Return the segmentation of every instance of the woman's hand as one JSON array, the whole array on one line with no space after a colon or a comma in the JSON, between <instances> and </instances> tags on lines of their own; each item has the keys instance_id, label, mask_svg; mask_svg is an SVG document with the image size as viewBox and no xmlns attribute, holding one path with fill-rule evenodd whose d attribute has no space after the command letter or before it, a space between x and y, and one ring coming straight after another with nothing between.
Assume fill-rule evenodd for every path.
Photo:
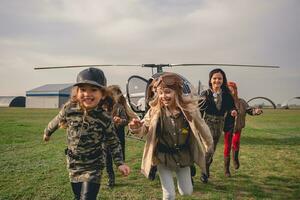
<instances>
[{"instance_id":1,"label":"woman's hand","mask_svg":"<svg viewBox=\"0 0 300 200\"><path fill-rule=\"evenodd\" d=\"M231 116L234 117L236 117L238 113L237 112L236 110L232 110L231 112Z\"/></svg>"},{"instance_id":2,"label":"woman's hand","mask_svg":"<svg viewBox=\"0 0 300 200\"><path fill-rule=\"evenodd\" d=\"M128 176L130 174L130 170L129 166L125 165L127 164L123 164L119 166L118 165L118 169L122 174L124 176Z\"/></svg>"},{"instance_id":3,"label":"woman's hand","mask_svg":"<svg viewBox=\"0 0 300 200\"><path fill-rule=\"evenodd\" d=\"M50 140L50 136L49 136L45 134L43 136L43 141L48 142Z\"/></svg>"},{"instance_id":4,"label":"woman's hand","mask_svg":"<svg viewBox=\"0 0 300 200\"><path fill-rule=\"evenodd\" d=\"M140 129L138 128L142 127L143 123L144 122L138 119L134 119L136 118L132 119L132 121L128 124L129 128L129 129L133 130L136 129Z\"/></svg>"}]
</instances>

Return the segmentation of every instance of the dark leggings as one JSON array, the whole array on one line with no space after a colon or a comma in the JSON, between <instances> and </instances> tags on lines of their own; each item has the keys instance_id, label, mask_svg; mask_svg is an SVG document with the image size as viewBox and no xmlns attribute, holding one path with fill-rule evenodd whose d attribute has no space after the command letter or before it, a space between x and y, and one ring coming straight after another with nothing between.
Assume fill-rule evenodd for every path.
<instances>
[{"instance_id":1,"label":"dark leggings","mask_svg":"<svg viewBox=\"0 0 300 200\"><path fill-rule=\"evenodd\" d=\"M100 184L89 182L81 182L75 183L71 182L71 184L75 199L78 200L96 200L97 195L99 191L100 185Z\"/></svg>"}]
</instances>

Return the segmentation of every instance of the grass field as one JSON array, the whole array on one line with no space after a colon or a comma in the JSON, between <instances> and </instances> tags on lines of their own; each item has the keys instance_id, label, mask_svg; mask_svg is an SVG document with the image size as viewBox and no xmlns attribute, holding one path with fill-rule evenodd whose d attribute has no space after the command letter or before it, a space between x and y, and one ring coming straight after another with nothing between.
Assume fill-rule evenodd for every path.
<instances>
[{"instance_id":1,"label":"grass field","mask_svg":"<svg viewBox=\"0 0 300 200\"><path fill-rule=\"evenodd\" d=\"M232 175L231 179L223 176L223 140L220 141L211 170L212 175L208 184L202 184L199 179L199 169L197 172L193 196L187 197L182 197L178 195L176 199L300 199L300 110L265 110L264 115L255 117L248 116L247 125L242 134L240 159L241 167L237 172L231 167ZM42 141L42 132L50 119L57 114L58 110L52 109L0 108L0 199L37 199L72 199L72 194L67 172L65 159L63 151L65 147L65 134L63 130L56 131L48 144ZM105 171L98 199L161 199L162 195L159 180L149 181L140 174L140 165L144 143L128 138L126 146L127 163L132 169L130 176L125 178L118 175L116 180L117 184L113 191L106 187L107 178Z\"/></svg>"}]
</instances>

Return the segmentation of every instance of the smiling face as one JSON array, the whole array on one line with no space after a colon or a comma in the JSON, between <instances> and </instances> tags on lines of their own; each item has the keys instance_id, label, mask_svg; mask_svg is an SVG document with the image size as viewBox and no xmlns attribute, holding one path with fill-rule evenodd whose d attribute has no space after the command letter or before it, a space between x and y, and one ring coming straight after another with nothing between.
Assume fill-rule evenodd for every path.
<instances>
[{"instance_id":1,"label":"smiling face","mask_svg":"<svg viewBox=\"0 0 300 200\"><path fill-rule=\"evenodd\" d=\"M219 71L218 73L214 73L211 78L210 82L211 82L212 89L215 90L216 88L216 90L220 89L223 83L223 76Z\"/></svg>"},{"instance_id":2,"label":"smiling face","mask_svg":"<svg viewBox=\"0 0 300 200\"><path fill-rule=\"evenodd\" d=\"M161 103L164 107L174 108L176 107L175 98L175 90L169 88L165 88L159 87L157 90L158 97Z\"/></svg>"},{"instance_id":3,"label":"smiling face","mask_svg":"<svg viewBox=\"0 0 300 200\"><path fill-rule=\"evenodd\" d=\"M99 103L103 96L102 91L97 87L92 85L86 84L81 84L83 85L79 85L78 88L77 98L83 107L88 110L91 109L95 108Z\"/></svg>"}]
</instances>

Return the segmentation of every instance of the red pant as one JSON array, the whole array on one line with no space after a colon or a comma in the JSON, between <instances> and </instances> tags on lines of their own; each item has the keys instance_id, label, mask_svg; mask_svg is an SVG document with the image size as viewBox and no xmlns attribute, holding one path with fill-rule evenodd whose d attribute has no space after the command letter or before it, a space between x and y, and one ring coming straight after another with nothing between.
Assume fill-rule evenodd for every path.
<instances>
[{"instance_id":1,"label":"red pant","mask_svg":"<svg viewBox=\"0 0 300 200\"><path fill-rule=\"evenodd\" d=\"M224 157L229 157L230 155L231 147L231 145L234 151L238 151L240 146L240 138L241 132L237 132L239 131L235 132L232 136L231 132L225 132L224 135Z\"/></svg>"}]
</instances>

